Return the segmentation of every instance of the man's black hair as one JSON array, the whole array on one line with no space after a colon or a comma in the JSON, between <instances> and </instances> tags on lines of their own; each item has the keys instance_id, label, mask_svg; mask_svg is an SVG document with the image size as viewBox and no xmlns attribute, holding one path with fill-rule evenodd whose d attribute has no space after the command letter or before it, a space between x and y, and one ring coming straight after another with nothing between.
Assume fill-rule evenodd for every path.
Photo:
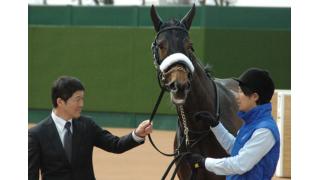
<instances>
[{"instance_id":1,"label":"man's black hair","mask_svg":"<svg viewBox=\"0 0 320 180\"><path fill-rule=\"evenodd\" d=\"M86 90L85 89L80 80L74 77L66 76L61 76L56 80L54 82L51 91L51 95L53 107L56 108L57 106L57 99L60 98L64 100L66 102L75 92L80 90L82 91Z\"/></svg>"},{"instance_id":2,"label":"man's black hair","mask_svg":"<svg viewBox=\"0 0 320 180\"><path fill-rule=\"evenodd\" d=\"M261 98L258 92L256 92L245 86L240 86L240 87L242 91L246 96L250 96L255 93L257 93L259 96L259 98L256 102L257 105L261 105L267 103L271 102L269 101L271 100L263 99Z\"/></svg>"}]
</instances>

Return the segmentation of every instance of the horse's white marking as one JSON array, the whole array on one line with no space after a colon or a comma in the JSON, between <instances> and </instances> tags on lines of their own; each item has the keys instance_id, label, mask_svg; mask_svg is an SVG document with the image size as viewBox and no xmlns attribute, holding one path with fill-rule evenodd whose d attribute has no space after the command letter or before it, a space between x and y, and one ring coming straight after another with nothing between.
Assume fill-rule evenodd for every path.
<instances>
[{"instance_id":1,"label":"horse's white marking","mask_svg":"<svg viewBox=\"0 0 320 180\"><path fill-rule=\"evenodd\" d=\"M161 64L160 67L161 72L163 72L170 66L175 63L179 62L184 64L188 67L192 74L194 71L194 67L190 59L185 55L181 53L175 53L173 54L172 54L164 59Z\"/></svg>"}]
</instances>

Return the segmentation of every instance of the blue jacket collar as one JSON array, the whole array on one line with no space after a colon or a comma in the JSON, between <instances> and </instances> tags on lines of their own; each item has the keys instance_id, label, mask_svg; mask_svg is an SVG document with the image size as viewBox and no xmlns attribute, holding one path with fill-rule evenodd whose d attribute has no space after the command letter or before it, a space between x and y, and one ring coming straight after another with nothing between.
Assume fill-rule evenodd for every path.
<instances>
[{"instance_id":1,"label":"blue jacket collar","mask_svg":"<svg viewBox=\"0 0 320 180\"><path fill-rule=\"evenodd\" d=\"M238 111L238 116L244 120L246 124L247 124L255 120L255 119L259 119L267 115L270 115L271 113L272 108L271 103L267 103L265 104L259 105L252 109L247 112Z\"/></svg>"}]
</instances>

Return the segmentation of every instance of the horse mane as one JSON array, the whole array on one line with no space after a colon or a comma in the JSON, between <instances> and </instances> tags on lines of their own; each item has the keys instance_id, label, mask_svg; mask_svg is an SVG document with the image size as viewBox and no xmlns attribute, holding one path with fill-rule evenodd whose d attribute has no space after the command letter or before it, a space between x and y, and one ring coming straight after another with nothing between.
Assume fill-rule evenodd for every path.
<instances>
[{"instance_id":1,"label":"horse mane","mask_svg":"<svg viewBox=\"0 0 320 180\"><path fill-rule=\"evenodd\" d=\"M211 79L215 79L213 75L213 73L212 66L210 64L206 64L204 67L204 70L207 76Z\"/></svg>"},{"instance_id":2,"label":"horse mane","mask_svg":"<svg viewBox=\"0 0 320 180\"><path fill-rule=\"evenodd\" d=\"M191 58L193 62L193 63L197 63L201 66L199 67L202 67L205 73L209 78L213 80L215 79L213 75L212 65L208 64L203 65L199 59L198 60L194 54L194 52L191 52L191 54L190 52ZM193 61L194 60L196 61Z\"/></svg>"}]
</instances>

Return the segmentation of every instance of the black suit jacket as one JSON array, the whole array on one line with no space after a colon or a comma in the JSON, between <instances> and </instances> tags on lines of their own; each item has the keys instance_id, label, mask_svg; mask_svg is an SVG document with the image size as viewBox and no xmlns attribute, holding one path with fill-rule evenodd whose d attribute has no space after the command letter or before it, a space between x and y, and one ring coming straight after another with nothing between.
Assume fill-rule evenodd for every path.
<instances>
[{"instance_id":1,"label":"black suit jacket","mask_svg":"<svg viewBox=\"0 0 320 180\"><path fill-rule=\"evenodd\" d=\"M131 133L120 138L101 128L90 118L82 116L79 118L72 121L73 130L72 147L72 159L71 164L68 160L54 122L50 116L49 116L34 127L29 129L28 134L28 176L29 180L39 180L39 168L41 171L42 180L95 180L92 162L92 155L94 146L98 147L106 151L114 153L121 153L126 151L143 143L139 143L133 140Z\"/></svg>"}]
</instances>

